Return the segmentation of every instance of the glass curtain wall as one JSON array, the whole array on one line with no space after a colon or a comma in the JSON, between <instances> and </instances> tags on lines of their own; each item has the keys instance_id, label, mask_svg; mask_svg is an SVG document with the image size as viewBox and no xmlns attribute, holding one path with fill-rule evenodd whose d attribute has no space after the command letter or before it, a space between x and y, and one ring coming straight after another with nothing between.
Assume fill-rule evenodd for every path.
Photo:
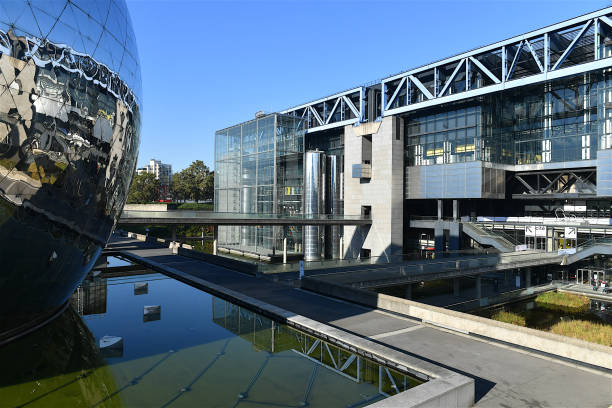
<instances>
[{"instance_id":1,"label":"glass curtain wall","mask_svg":"<svg viewBox=\"0 0 612 408\"><path fill-rule=\"evenodd\" d=\"M612 73L598 71L557 80L544 84L521 87L471 100L417 112L406 118L406 162L408 166L443 164L477 160L516 165L596 159L597 149L608 149L612 147L611 129Z\"/></svg>"},{"instance_id":2,"label":"glass curtain wall","mask_svg":"<svg viewBox=\"0 0 612 408\"><path fill-rule=\"evenodd\" d=\"M220 212L271 214L295 214L301 212L303 135L299 118L277 114L271 114L215 133L215 211ZM301 245L301 229L293 227L251 226L233 227L219 227L218 244L223 247L238 248L249 252L269 254L273 249L282 250L283 238L288 237L288 250L297 250Z\"/></svg>"}]
</instances>

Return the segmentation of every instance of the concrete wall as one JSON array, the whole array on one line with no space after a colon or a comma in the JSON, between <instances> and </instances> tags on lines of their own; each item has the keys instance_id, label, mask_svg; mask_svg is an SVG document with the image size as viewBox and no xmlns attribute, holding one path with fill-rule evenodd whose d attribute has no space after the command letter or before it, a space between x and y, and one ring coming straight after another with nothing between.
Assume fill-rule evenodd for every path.
<instances>
[{"instance_id":1,"label":"concrete wall","mask_svg":"<svg viewBox=\"0 0 612 408\"><path fill-rule=\"evenodd\" d=\"M160 203L159 204L126 204L123 209L125 211L162 211L173 210L177 208L176 204Z\"/></svg>"},{"instance_id":2,"label":"concrete wall","mask_svg":"<svg viewBox=\"0 0 612 408\"><path fill-rule=\"evenodd\" d=\"M404 148L402 119L394 116L383 118L379 127L370 126L366 129L361 125L357 127L346 126L344 133L345 152L344 167L344 214L352 215L361 214L361 206L371 206L372 227L344 227L344 257L356 257L361 247L370 249L372 256L383 256L401 252L403 243L403 188ZM372 166L372 174L370 179L352 178L352 165L362 162L362 138L366 131L372 131Z\"/></svg>"},{"instance_id":3,"label":"concrete wall","mask_svg":"<svg viewBox=\"0 0 612 408\"><path fill-rule=\"evenodd\" d=\"M595 366L612 369L612 348L597 344L555 334L509 324L471 315L382 294L321 281L314 278L307 278L302 281L302 287L322 294L385 310L420 319L425 322L466 333L474 334L562 357Z\"/></svg>"}]
</instances>

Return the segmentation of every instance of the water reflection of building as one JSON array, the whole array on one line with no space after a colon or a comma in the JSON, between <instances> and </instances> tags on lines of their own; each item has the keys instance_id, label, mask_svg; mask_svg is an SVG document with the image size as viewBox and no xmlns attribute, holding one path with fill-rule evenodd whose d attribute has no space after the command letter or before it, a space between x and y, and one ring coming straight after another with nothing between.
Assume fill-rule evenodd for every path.
<instances>
[{"instance_id":1,"label":"water reflection of building","mask_svg":"<svg viewBox=\"0 0 612 408\"><path fill-rule=\"evenodd\" d=\"M76 289L71 298L72 305L78 313L79 315L83 316L97 314L105 314L107 310L107 279L95 279L91 280L85 280Z\"/></svg>"},{"instance_id":2,"label":"water reflection of building","mask_svg":"<svg viewBox=\"0 0 612 408\"><path fill-rule=\"evenodd\" d=\"M360 356L330 344L285 325L280 324L270 319L251 311L221 299L212 297L212 318L213 322L251 343L255 349L271 353L278 353L286 351L293 351L314 362L338 374L358 382L368 382L378 386L379 392L383 395L388 396L407 390L423 381L375 363Z\"/></svg>"}]
</instances>

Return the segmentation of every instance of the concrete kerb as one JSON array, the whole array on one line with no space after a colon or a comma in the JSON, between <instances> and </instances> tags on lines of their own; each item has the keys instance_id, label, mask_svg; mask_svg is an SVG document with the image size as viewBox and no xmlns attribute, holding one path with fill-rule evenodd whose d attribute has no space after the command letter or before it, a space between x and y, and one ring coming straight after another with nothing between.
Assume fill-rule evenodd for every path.
<instances>
[{"instance_id":1,"label":"concrete kerb","mask_svg":"<svg viewBox=\"0 0 612 408\"><path fill-rule=\"evenodd\" d=\"M191 250L193 248L191 245L177 242L172 242L174 241L164 239L131 232L127 232L127 238L133 238L140 241L144 242L157 243L161 244L173 250L174 253L177 253L178 248L182 248Z\"/></svg>"},{"instance_id":2,"label":"concrete kerb","mask_svg":"<svg viewBox=\"0 0 612 408\"><path fill-rule=\"evenodd\" d=\"M396 406L422 408L432 406L459 407L470 407L474 404L475 392L474 380L450 370L405 354L369 340L327 325L264 302L165 265L141 257L126 251L119 251L122 256L195 287L269 317L368 359L422 379L429 379L425 383L373 405L380 408Z\"/></svg>"},{"instance_id":3,"label":"concrete kerb","mask_svg":"<svg viewBox=\"0 0 612 408\"><path fill-rule=\"evenodd\" d=\"M607 370L612 370L612 348L589 342L556 334L496 321L472 315L365 290L327 282L313 277L307 277L302 282L302 288L325 295L364 305L373 308L377 308L419 319L425 322L461 332L499 341L508 344L512 344L525 348L560 357Z\"/></svg>"}]
</instances>

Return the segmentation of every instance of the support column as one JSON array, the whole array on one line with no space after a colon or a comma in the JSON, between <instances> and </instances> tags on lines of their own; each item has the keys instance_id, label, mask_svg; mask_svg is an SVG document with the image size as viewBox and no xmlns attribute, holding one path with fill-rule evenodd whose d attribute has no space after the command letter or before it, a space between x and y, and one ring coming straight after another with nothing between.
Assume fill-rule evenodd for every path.
<instances>
[{"instance_id":1,"label":"support column","mask_svg":"<svg viewBox=\"0 0 612 408\"><path fill-rule=\"evenodd\" d=\"M287 262L287 237L283 238L283 264L286 264Z\"/></svg>"},{"instance_id":2,"label":"support column","mask_svg":"<svg viewBox=\"0 0 612 408\"><path fill-rule=\"evenodd\" d=\"M477 299L481 299L482 297L482 280L481 275L477 275L476 278L476 295Z\"/></svg>"},{"instance_id":3,"label":"support column","mask_svg":"<svg viewBox=\"0 0 612 408\"><path fill-rule=\"evenodd\" d=\"M437 202L437 216L438 220L441 220L443 217L443 201L440 199L438 199Z\"/></svg>"},{"instance_id":4,"label":"support column","mask_svg":"<svg viewBox=\"0 0 612 408\"><path fill-rule=\"evenodd\" d=\"M171 228L171 240L173 243L176 242L176 225L172 225Z\"/></svg>"},{"instance_id":5,"label":"support column","mask_svg":"<svg viewBox=\"0 0 612 408\"><path fill-rule=\"evenodd\" d=\"M528 288L531 286L531 281L532 269L530 268L526 268L525 271L525 287Z\"/></svg>"},{"instance_id":6,"label":"support column","mask_svg":"<svg viewBox=\"0 0 612 408\"><path fill-rule=\"evenodd\" d=\"M454 199L453 202L453 218L455 221L458 220L459 216L459 207L458 200Z\"/></svg>"},{"instance_id":7,"label":"support column","mask_svg":"<svg viewBox=\"0 0 612 408\"><path fill-rule=\"evenodd\" d=\"M412 297L412 283L410 283L406 286L405 295L405 299L410 300Z\"/></svg>"},{"instance_id":8,"label":"support column","mask_svg":"<svg viewBox=\"0 0 612 408\"><path fill-rule=\"evenodd\" d=\"M461 225L459 222L455 222L450 224L449 239L449 250L460 250L461 234Z\"/></svg>"},{"instance_id":9,"label":"support column","mask_svg":"<svg viewBox=\"0 0 612 408\"><path fill-rule=\"evenodd\" d=\"M460 283L459 278L454 278L453 281L453 295L455 296L459 296L460 292Z\"/></svg>"},{"instance_id":10,"label":"support column","mask_svg":"<svg viewBox=\"0 0 612 408\"><path fill-rule=\"evenodd\" d=\"M442 225L436 225L434 229L434 234L435 250L436 252L440 252L444 251L444 230Z\"/></svg>"},{"instance_id":11,"label":"support column","mask_svg":"<svg viewBox=\"0 0 612 408\"><path fill-rule=\"evenodd\" d=\"M214 226L213 227L213 255L217 255L217 249L218 231L218 226L216 225Z\"/></svg>"},{"instance_id":12,"label":"support column","mask_svg":"<svg viewBox=\"0 0 612 408\"><path fill-rule=\"evenodd\" d=\"M342 260L344 259L344 236L341 236L340 238L339 245L340 249L339 250L339 259Z\"/></svg>"}]
</instances>

